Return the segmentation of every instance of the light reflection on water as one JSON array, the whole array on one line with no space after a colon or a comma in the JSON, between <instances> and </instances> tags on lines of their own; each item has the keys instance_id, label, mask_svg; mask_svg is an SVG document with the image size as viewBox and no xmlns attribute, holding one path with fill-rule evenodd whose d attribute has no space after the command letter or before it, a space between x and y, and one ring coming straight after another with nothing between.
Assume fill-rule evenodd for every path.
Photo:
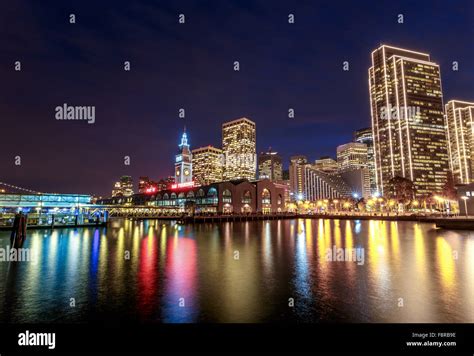
<instances>
[{"instance_id":1,"label":"light reflection on water","mask_svg":"<svg viewBox=\"0 0 474 356\"><path fill-rule=\"evenodd\" d=\"M30 248L36 262L0 262L0 322L96 322L113 324L130 321L179 323L200 322L270 322L274 321L331 322L474 322L474 233L437 230L430 224L404 222L297 219L287 220L178 226L174 222L117 220L110 228L95 228L30 231L25 247ZM364 248L364 263L327 261L326 255L335 248ZM0 232L0 247L4 249L9 242L8 233ZM289 306L290 299L294 301L294 307Z\"/></svg>"}]
</instances>

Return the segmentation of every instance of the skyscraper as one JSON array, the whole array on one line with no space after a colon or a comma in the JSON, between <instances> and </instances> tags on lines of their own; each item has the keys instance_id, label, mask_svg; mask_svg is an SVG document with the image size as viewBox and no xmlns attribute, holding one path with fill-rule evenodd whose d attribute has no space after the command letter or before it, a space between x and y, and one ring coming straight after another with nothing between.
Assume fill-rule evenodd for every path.
<instances>
[{"instance_id":1,"label":"skyscraper","mask_svg":"<svg viewBox=\"0 0 474 356\"><path fill-rule=\"evenodd\" d=\"M119 181L116 182L112 191L112 197L116 197L123 196L127 197L132 195L134 194L133 187L133 180L131 176L122 176Z\"/></svg>"},{"instance_id":2,"label":"skyscraper","mask_svg":"<svg viewBox=\"0 0 474 356\"><path fill-rule=\"evenodd\" d=\"M297 156L290 157L290 165L289 169L291 200L303 200L305 197L304 175L305 167L308 164L306 156L301 155Z\"/></svg>"},{"instance_id":3,"label":"skyscraper","mask_svg":"<svg viewBox=\"0 0 474 356\"><path fill-rule=\"evenodd\" d=\"M368 148L366 144L363 143L352 142L345 144L337 146L337 160L338 168L340 171L356 169L367 168L368 162L367 163L368 155Z\"/></svg>"},{"instance_id":4,"label":"skyscraper","mask_svg":"<svg viewBox=\"0 0 474 356\"><path fill-rule=\"evenodd\" d=\"M221 149L210 146L206 146L192 150L193 173L196 183L202 185L206 185L217 182L221 182L223 179L223 168L224 164L223 159L223 154Z\"/></svg>"},{"instance_id":5,"label":"skyscraper","mask_svg":"<svg viewBox=\"0 0 474 356\"><path fill-rule=\"evenodd\" d=\"M140 176L139 179L138 189L138 193L148 193L148 194L157 192L159 189L159 183L152 180L150 180L150 178L146 176Z\"/></svg>"},{"instance_id":6,"label":"skyscraper","mask_svg":"<svg viewBox=\"0 0 474 356\"><path fill-rule=\"evenodd\" d=\"M222 124L222 145L225 159L224 180L243 179L255 180L256 170L256 124L252 121L246 118L242 118Z\"/></svg>"},{"instance_id":7,"label":"skyscraper","mask_svg":"<svg viewBox=\"0 0 474 356\"><path fill-rule=\"evenodd\" d=\"M266 178L272 181L282 180L283 173L282 168L282 160L280 155L276 152L272 152L270 147L269 152L260 152L258 159L258 163L259 179L263 179Z\"/></svg>"},{"instance_id":8,"label":"skyscraper","mask_svg":"<svg viewBox=\"0 0 474 356\"><path fill-rule=\"evenodd\" d=\"M185 128L180 142L179 146L179 151L175 159L175 182L178 184L188 183L192 182L193 178L192 165L192 155L189 144L188 144L186 131Z\"/></svg>"},{"instance_id":9,"label":"skyscraper","mask_svg":"<svg viewBox=\"0 0 474 356\"><path fill-rule=\"evenodd\" d=\"M368 166L368 147L365 143L351 142L350 143L344 144L337 147L337 156L338 170L342 177L349 185L353 189L353 194L359 197L367 198L371 195L370 182L370 174Z\"/></svg>"},{"instance_id":10,"label":"skyscraper","mask_svg":"<svg viewBox=\"0 0 474 356\"><path fill-rule=\"evenodd\" d=\"M440 191L447 180L448 158L443 113L443 103L439 65L431 61L429 54L383 45L372 52L372 65L369 69L369 88L374 146L374 152L377 187L381 193L393 177L398 176L407 178L414 182L418 196Z\"/></svg>"},{"instance_id":11,"label":"skyscraper","mask_svg":"<svg viewBox=\"0 0 474 356\"><path fill-rule=\"evenodd\" d=\"M360 129L354 132L354 142L363 143L367 145L367 166L369 171L370 181L370 186L371 194L375 194L377 192L376 177L374 154L373 137L372 128L368 128Z\"/></svg>"},{"instance_id":12,"label":"skyscraper","mask_svg":"<svg viewBox=\"0 0 474 356\"><path fill-rule=\"evenodd\" d=\"M447 132L448 150L450 161L450 169L453 173L454 179L456 183L468 184L474 182L474 156L474 102L468 102L456 100L451 100L445 106L445 116Z\"/></svg>"}]
</instances>

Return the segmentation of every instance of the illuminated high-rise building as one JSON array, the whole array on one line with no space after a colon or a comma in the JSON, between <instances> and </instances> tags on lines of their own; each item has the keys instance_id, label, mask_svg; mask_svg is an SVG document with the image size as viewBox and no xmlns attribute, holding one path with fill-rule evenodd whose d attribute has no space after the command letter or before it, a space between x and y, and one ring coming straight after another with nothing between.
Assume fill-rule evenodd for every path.
<instances>
[{"instance_id":1,"label":"illuminated high-rise building","mask_svg":"<svg viewBox=\"0 0 474 356\"><path fill-rule=\"evenodd\" d=\"M174 183L175 185L175 176L168 176L167 178L163 178L158 181L157 184L158 191L165 190L169 189Z\"/></svg>"},{"instance_id":2,"label":"illuminated high-rise building","mask_svg":"<svg viewBox=\"0 0 474 356\"><path fill-rule=\"evenodd\" d=\"M290 176L290 190L291 200L303 200L305 197L305 193L304 176L305 168L308 163L306 156L301 155L297 156L290 157L289 178Z\"/></svg>"},{"instance_id":3,"label":"illuminated high-rise building","mask_svg":"<svg viewBox=\"0 0 474 356\"><path fill-rule=\"evenodd\" d=\"M450 161L450 169L453 173L455 183L468 184L474 182L474 125L474 102L468 102L456 100L451 100L445 106L445 117L447 132L448 150Z\"/></svg>"},{"instance_id":4,"label":"illuminated high-rise building","mask_svg":"<svg viewBox=\"0 0 474 356\"><path fill-rule=\"evenodd\" d=\"M141 176L140 178L139 176L138 192L141 193L154 193L158 191L159 189L159 183L152 180L150 180L150 178L146 176Z\"/></svg>"},{"instance_id":5,"label":"illuminated high-rise building","mask_svg":"<svg viewBox=\"0 0 474 356\"><path fill-rule=\"evenodd\" d=\"M373 137L372 128L363 128L365 129L360 129L354 132L354 142L362 143L367 145L367 166L369 171L370 181L370 186L371 194L375 194L377 192L376 177L374 154Z\"/></svg>"},{"instance_id":6,"label":"illuminated high-rise building","mask_svg":"<svg viewBox=\"0 0 474 356\"><path fill-rule=\"evenodd\" d=\"M329 199L348 198L351 194L351 188L339 173L326 173L317 169L314 169L312 165L306 165L304 168L304 199L310 201L316 201L322 199Z\"/></svg>"},{"instance_id":7,"label":"illuminated high-rise building","mask_svg":"<svg viewBox=\"0 0 474 356\"><path fill-rule=\"evenodd\" d=\"M315 168L313 164L308 164L307 160L305 156L293 156L290 160L290 200L295 201L303 201L301 200L315 201L321 199L332 199L350 197L351 193L351 189L338 172L328 173Z\"/></svg>"},{"instance_id":8,"label":"illuminated high-rise building","mask_svg":"<svg viewBox=\"0 0 474 356\"><path fill-rule=\"evenodd\" d=\"M254 180L256 175L256 124L252 121L246 118L242 118L222 124L222 147L225 161L224 176L224 180L245 179Z\"/></svg>"},{"instance_id":9,"label":"illuminated high-rise building","mask_svg":"<svg viewBox=\"0 0 474 356\"><path fill-rule=\"evenodd\" d=\"M193 175L196 183L200 185L206 185L217 182L221 182L223 179L223 153L221 149L210 146L206 146L192 150Z\"/></svg>"},{"instance_id":10,"label":"illuminated high-rise building","mask_svg":"<svg viewBox=\"0 0 474 356\"><path fill-rule=\"evenodd\" d=\"M313 166L314 168L324 172L329 173L336 172L338 169L338 164L333 158L325 156L314 161L314 165Z\"/></svg>"},{"instance_id":11,"label":"illuminated high-rise building","mask_svg":"<svg viewBox=\"0 0 474 356\"><path fill-rule=\"evenodd\" d=\"M268 152L261 152L258 157L258 163L259 179L264 179L266 178L272 181L282 180L283 178L282 160L280 155L276 152L272 152L270 148Z\"/></svg>"},{"instance_id":12,"label":"illuminated high-rise building","mask_svg":"<svg viewBox=\"0 0 474 356\"><path fill-rule=\"evenodd\" d=\"M441 191L447 179L448 161L447 147L443 113L443 100L439 65L431 61L429 54L383 45L372 52L372 65L369 69L369 88L374 146L374 154L377 188L382 195L389 181L396 176L404 177L414 182L418 196Z\"/></svg>"},{"instance_id":13,"label":"illuminated high-rise building","mask_svg":"<svg viewBox=\"0 0 474 356\"><path fill-rule=\"evenodd\" d=\"M119 181L116 182L112 191L112 197L118 197L123 196L127 197L132 195L134 194L133 187L133 180L131 176L122 176Z\"/></svg>"},{"instance_id":14,"label":"illuminated high-rise building","mask_svg":"<svg viewBox=\"0 0 474 356\"><path fill-rule=\"evenodd\" d=\"M371 194L370 183L370 173L368 165L368 147L365 143L351 142L350 143L344 144L337 147L337 155L338 171L353 190L353 193L360 197L368 198Z\"/></svg>"},{"instance_id":15,"label":"illuminated high-rise building","mask_svg":"<svg viewBox=\"0 0 474 356\"><path fill-rule=\"evenodd\" d=\"M175 182L178 184L188 183L192 182L193 178L192 165L192 155L189 144L188 145L186 130L184 130L179 147L179 152L176 156L175 161Z\"/></svg>"},{"instance_id":16,"label":"illuminated high-rise building","mask_svg":"<svg viewBox=\"0 0 474 356\"><path fill-rule=\"evenodd\" d=\"M340 145L337 148L337 162L339 171L350 170L354 169L367 168L368 163L367 158L368 160L368 149L366 144L362 143L355 142L351 142L346 144Z\"/></svg>"}]
</instances>

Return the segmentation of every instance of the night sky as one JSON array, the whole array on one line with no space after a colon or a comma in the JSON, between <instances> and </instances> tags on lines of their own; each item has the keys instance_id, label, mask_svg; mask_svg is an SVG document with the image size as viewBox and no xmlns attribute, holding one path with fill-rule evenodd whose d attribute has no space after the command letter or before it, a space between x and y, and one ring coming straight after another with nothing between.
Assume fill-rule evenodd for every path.
<instances>
[{"instance_id":1,"label":"night sky","mask_svg":"<svg viewBox=\"0 0 474 356\"><path fill-rule=\"evenodd\" d=\"M456 99L474 100L474 1L210 1L110 1L2 1L0 5L0 131L0 181L44 192L65 192L109 195L114 181L121 175L146 176L156 179L172 174L174 156L185 123L192 148L210 144L221 146L221 123L244 116L257 122L257 148L259 152L269 147L281 153L287 166L290 155L305 154L312 160L325 155L335 156L335 146L351 141L353 131L370 125L367 71L370 64L370 52L383 43L429 53L432 60L441 65L444 100ZM71 105L95 105L96 124L79 121L59 121L55 119L55 107L64 103ZM186 120L178 118L178 108L186 108ZM351 64L348 72L342 71L342 62L347 60ZM295 119L288 119L288 108L295 108ZM123 67L126 60L131 61L131 72L124 71ZM186 24L178 24L179 13L185 14ZM288 13L295 14L295 24L288 24ZM459 72L452 71L452 61L459 61ZM69 14L76 14L76 24L69 24ZM397 14L404 14L404 24L397 23ZM21 71L14 71L14 62L21 61ZM233 63L240 61L240 72L233 71ZM124 156L131 156L131 166L124 165ZM21 166L15 166L15 156L21 156Z\"/></svg>"}]
</instances>

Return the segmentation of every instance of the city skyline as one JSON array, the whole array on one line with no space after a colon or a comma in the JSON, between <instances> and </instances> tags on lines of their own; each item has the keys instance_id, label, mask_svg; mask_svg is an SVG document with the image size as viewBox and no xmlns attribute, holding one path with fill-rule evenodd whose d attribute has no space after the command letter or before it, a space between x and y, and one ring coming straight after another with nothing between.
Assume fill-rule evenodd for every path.
<instances>
[{"instance_id":1,"label":"city skyline","mask_svg":"<svg viewBox=\"0 0 474 356\"><path fill-rule=\"evenodd\" d=\"M322 156L335 157L335 146L351 141L353 131L370 125L370 109L366 77L371 51L383 43L429 53L434 61L440 65L445 103L449 100L473 101L473 50L460 45L470 35L469 29L462 27L468 13L434 4L428 9L418 4L414 6L388 5L386 20L375 33L355 17L341 16L334 25L359 29L344 41L357 37L363 39L341 49L333 47L341 37L341 29L324 39L315 29L327 27L323 14L336 11L336 4L318 12L304 13L308 5L290 5L278 2L271 12L261 3L250 5L243 16L248 23L249 30L228 31L218 38L224 47L223 55L210 55L217 43L201 39L198 44L206 49L198 61L186 55L185 46L204 33L209 33L215 24L197 25L193 18L210 15L196 13L195 3L188 2L184 9L149 7L142 4L132 6L133 14L150 10L164 27L143 24L144 44L132 49L114 39L118 33L127 33L136 24L132 14L128 16L117 9L116 15L124 21L120 24L99 8L99 15L91 13L86 4L72 7L63 5L58 10L38 10L47 20L29 22L28 34L34 29L40 34L33 39L25 37L19 21L27 16L19 3L7 12L16 14L5 19L9 29L0 72L9 88L0 104L0 116L10 118L3 127L13 133L0 144L3 153L0 159L4 181L38 191L106 194L118 176L129 175L137 179L142 174L153 178L166 177L172 173L169 163L173 159L182 126L184 123L192 133L192 148L211 145L219 147L221 122L248 116L258 126L257 153L271 146L282 155L284 167L288 167L290 155L304 154L313 160ZM54 107L67 103L71 105L96 105L96 123L64 122L54 120ZM105 15L105 39L111 39L106 49L117 49L113 56L100 51L97 40L87 46L84 44L99 23L98 18ZM255 50L262 42L276 35L282 35L281 49L287 54L275 57L272 51ZM36 57L24 46L20 47L13 39L16 36L36 48L43 43L49 51L38 51L44 55ZM173 23L175 15L193 8L183 25L198 31L193 34ZM456 23L457 26L440 30L428 20L437 14L444 13L446 24ZM234 19L233 10L239 5L217 6L217 13L223 14L219 23ZM157 35L162 49L169 49L166 57L156 55L156 48L149 43ZM270 24L270 29L253 39L247 38L248 32ZM379 14L364 3L357 11L365 11L364 16L375 19ZM175 99L153 103L160 82L166 90L160 89L160 95L166 99L171 93ZM72 30L67 23L67 14L76 11L77 22ZM165 75L173 58L178 59L173 76ZM235 52L227 41L238 40L243 46ZM173 33L178 34L183 45L169 43ZM397 16L403 7L406 23L397 24ZM22 72L14 72L13 64L18 58L22 63ZM433 35L421 35L416 31L422 25ZM130 60L131 72L123 72L123 61ZM295 13L295 24L287 24L288 13ZM73 69L84 76L80 79L73 75L63 75ZM241 70L235 73L232 62L239 59ZM459 61L459 72L451 70L453 61ZM123 156L130 156L130 166L123 166ZM14 158L21 155L22 166L15 166ZM336 105L336 99L343 95L345 105ZM179 108L185 108L185 120L179 118ZM148 58L141 53L150 48L155 48ZM288 118L288 108L294 108L295 118ZM343 61L349 61L349 71L343 72ZM428 10L427 21L416 17ZM99 93L98 89L87 89L95 85L111 95ZM350 83L342 88L330 83ZM344 4L354 10L357 6L349 3ZM315 44L308 42L312 33ZM124 104L117 105L117 95ZM38 84L31 79L39 76ZM157 60L155 67L149 60ZM129 43L131 34L124 40Z\"/></svg>"},{"instance_id":2,"label":"city skyline","mask_svg":"<svg viewBox=\"0 0 474 356\"><path fill-rule=\"evenodd\" d=\"M121 353L223 351L349 353L461 353L473 350L474 285L474 0L361 1L347 0L192 0L166 1L18 0L0 3L0 249L0 319L2 347L7 353L117 351Z\"/></svg>"}]
</instances>

